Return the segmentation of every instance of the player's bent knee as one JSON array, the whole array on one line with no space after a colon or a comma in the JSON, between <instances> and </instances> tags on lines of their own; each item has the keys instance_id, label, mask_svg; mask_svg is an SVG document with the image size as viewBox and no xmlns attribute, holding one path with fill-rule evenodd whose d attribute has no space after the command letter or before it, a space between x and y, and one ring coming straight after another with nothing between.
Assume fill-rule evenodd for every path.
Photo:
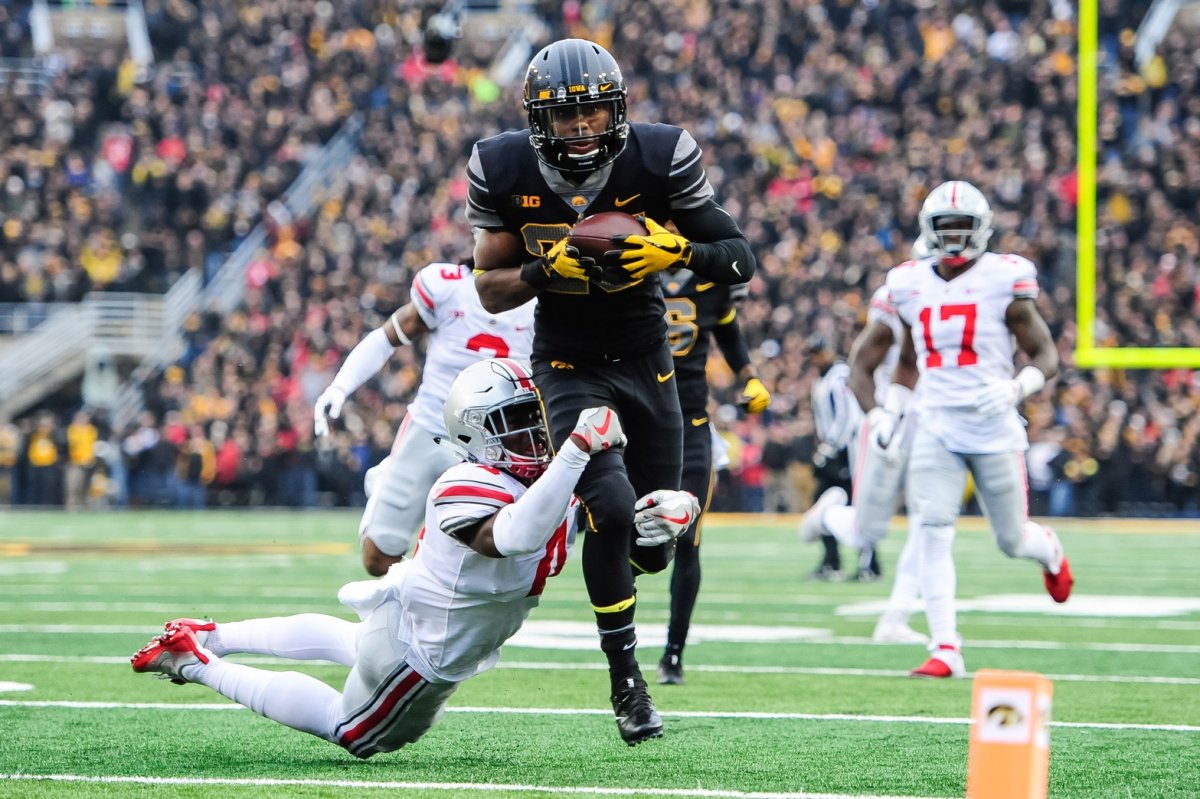
<instances>
[{"instance_id":1,"label":"player's bent knee","mask_svg":"<svg viewBox=\"0 0 1200 799\"><path fill-rule=\"evenodd\" d=\"M633 525L636 497L632 486L622 472L614 470L589 485L587 495L583 497L589 526L597 531L627 534Z\"/></svg>"}]
</instances>

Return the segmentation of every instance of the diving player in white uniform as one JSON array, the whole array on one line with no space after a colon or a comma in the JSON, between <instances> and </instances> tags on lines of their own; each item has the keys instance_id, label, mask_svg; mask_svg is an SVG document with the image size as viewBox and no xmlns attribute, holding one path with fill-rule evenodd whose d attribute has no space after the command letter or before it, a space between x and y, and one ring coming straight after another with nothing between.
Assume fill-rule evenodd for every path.
<instances>
[{"instance_id":1,"label":"diving player in white uniform","mask_svg":"<svg viewBox=\"0 0 1200 799\"><path fill-rule=\"evenodd\" d=\"M1035 304L1038 289L1034 264L1022 257L985 251L992 232L992 213L986 198L970 183L954 180L936 187L925 200L919 215L921 234L933 249L933 258L902 263L888 273L886 287L905 331L893 381L910 389L920 375L920 390L915 402L921 414L910 456L909 481L920 524L920 578L931 639L929 660L912 673L918 677L959 677L965 674L955 607L956 576L951 552L956 523L969 473L1000 549L1010 557L1032 559L1043 569L1045 588L1055 602L1066 602L1074 585L1070 567L1055 531L1028 519L1028 491L1024 455L1028 442L1017 406L1058 372L1058 355L1051 335ZM873 445L886 450L891 444L911 395L892 389L872 429ZM1015 344L1031 363L1014 374Z\"/></svg>"},{"instance_id":2,"label":"diving player in white uniform","mask_svg":"<svg viewBox=\"0 0 1200 799\"><path fill-rule=\"evenodd\" d=\"M470 264L432 263L416 273L410 291L410 302L395 312L383 325L367 335L347 356L337 375L317 400L313 414L316 436L329 434L328 418L339 419L345 399L380 370L398 346L411 345L415 339L428 335L429 342L419 388L396 435L390 455L366 474L368 501L360 522L359 535L364 567L372 576L381 576L409 550L424 518L426 497L436 477L458 461L453 451L438 445L436 439L447 435L441 412L453 378L467 366L489 357L529 359L532 345L535 300L500 314L487 313L480 304Z\"/></svg>"},{"instance_id":3,"label":"diving player in white uniform","mask_svg":"<svg viewBox=\"0 0 1200 799\"><path fill-rule=\"evenodd\" d=\"M625 437L617 415L608 407L588 408L553 460L540 396L531 379L528 365L509 359L493 359L468 366L450 388L444 411L449 439L467 458L438 478L427 499L427 524L413 558L394 565L383 579L349 583L339 591L339 599L361 615L359 624L320 614L221 623L178 618L131 659L134 672L158 674L177 683L197 682L279 723L335 743L361 759L417 741L438 719L447 701L462 681L496 665L500 646L516 632L539 600L547 580L560 572L576 538L579 503L572 491L593 454L625 445ZM636 502L637 545L658 546L676 539L699 513L699 501L686 491L653 491ZM342 693L307 674L259 669L226 661L222 656L234 652L267 654L300 660L328 660L352 667Z\"/></svg>"}]
</instances>

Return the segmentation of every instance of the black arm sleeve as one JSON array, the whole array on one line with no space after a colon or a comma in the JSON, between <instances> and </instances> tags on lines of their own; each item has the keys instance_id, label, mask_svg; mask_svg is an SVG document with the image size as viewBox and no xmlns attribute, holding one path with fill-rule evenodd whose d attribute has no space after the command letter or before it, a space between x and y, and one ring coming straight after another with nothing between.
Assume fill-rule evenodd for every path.
<instances>
[{"instance_id":1,"label":"black arm sleeve","mask_svg":"<svg viewBox=\"0 0 1200 799\"><path fill-rule=\"evenodd\" d=\"M691 242L692 255L687 267L697 275L719 283L734 284L748 282L753 275L756 261L749 243L729 214L714 201L710 200L696 209L675 210L673 220L680 233Z\"/></svg>"},{"instance_id":2,"label":"black arm sleeve","mask_svg":"<svg viewBox=\"0 0 1200 799\"><path fill-rule=\"evenodd\" d=\"M751 363L747 344L735 316L735 318L724 324L719 323L713 327L713 336L725 360L734 374L738 375L743 368Z\"/></svg>"}]
</instances>

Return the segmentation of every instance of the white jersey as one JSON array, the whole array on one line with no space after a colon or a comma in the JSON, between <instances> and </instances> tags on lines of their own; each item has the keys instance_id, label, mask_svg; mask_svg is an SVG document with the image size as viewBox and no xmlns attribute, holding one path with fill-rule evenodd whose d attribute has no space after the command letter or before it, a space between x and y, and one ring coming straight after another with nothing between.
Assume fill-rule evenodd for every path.
<instances>
[{"instance_id":1,"label":"white jersey","mask_svg":"<svg viewBox=\"0 0 1200 799\"><path fill-rule=\"evenodd\" d=\"M1015 407L1003 415L983 416L975 410L981 391L990 381L1014 377L1015 344L1006 322L1007 307L1016 299L1038 297L1036 269L1030 261L1017 255L984 253L973 266L950 282L937 275L933 258L904 263L889 271L886 284L890 300L901 320L911 328L920 374L919 409L931 411L921 418L951 451L962 453L987 453L1026 448L1027 438Z\"/></svg>"},{"instance_id":2,"label":"white jersey","mask_svg":"<svg viewBox=\"0 0 1200 799\"><path fill-rule=\"evenodd\" d=\"M422 269L414 278L410 293L410 300L424 323L431 331L420 387L408 410L409 416L424 429L440 436L447 435L443 415L443 408L452 380L466 367L484 358L509 357L524 360L531 356L535 300L500 314L492 314L485 311L478 297L472 269L465 265L434 263Z\"/></svg>"},{"instance_id":3,"label":"white jersey","mask_svg":"<svg viewBox=\"0 0 1200 799\"><path fill-rule=\"evenodd\" d=\"M579 501L573 497L563 519L541 552L493 559L476 552L451 534L486 517L521 498L527 487L503 471L475 463L462 463L445 472L434 484L426 504L426 524L413 557L407 566L398 595L406 611L398 637L410 646L407 661L426 678L457 682L492 667L498 659L500 646L518 631L530 611L537 605L547 579L560 573L576 538Z\"/></svg>"},{"instance_id":4,"label":"white jersey","mask_svg":"<svg viewBox=\"0 0 1200 799\"><path fill-rule=\"evenodd\" d=\"M875 399L878 405L883 405L888 385L891 381L891 377L898 362L904 329L895 307L891 302L888 287L884 284L874 292L868 305L867 324L878 321L888 326L893 332L893 343L874 373Z\"/></svg>"}]
</instances>

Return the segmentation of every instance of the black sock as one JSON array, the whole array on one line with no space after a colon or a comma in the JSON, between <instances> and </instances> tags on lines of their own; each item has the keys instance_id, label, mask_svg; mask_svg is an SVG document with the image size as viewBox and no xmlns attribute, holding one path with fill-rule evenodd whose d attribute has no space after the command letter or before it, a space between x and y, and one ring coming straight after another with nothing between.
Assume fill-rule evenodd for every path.
<instances>
[{"instance_id":1,"label":"black sock","mask_svg":"<svg viewBox=\"0 0 1200 799\"><path fill-rule=\"evenodd\" d=\"M610 631L600 630L600 646L608 660L610 681L614 689L625 686L627 679L642 681L642 677L636 658L636 633L632 624L621 629Z\"/></svg>"}]
</instances>

